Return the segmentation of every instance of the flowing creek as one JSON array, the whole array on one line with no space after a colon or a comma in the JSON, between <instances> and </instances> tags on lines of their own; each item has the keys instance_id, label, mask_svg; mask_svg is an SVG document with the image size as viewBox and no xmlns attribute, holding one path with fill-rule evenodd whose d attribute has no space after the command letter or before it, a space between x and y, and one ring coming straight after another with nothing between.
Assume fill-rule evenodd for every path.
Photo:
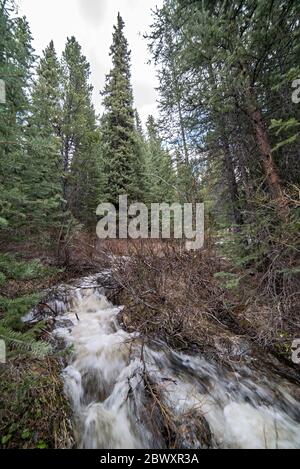
<instances>
[{"instance_id":1,"label":"flowing creek","mask_svg":"<svg viewBox=\"0 0 300 469\"><path fill-rule=\"evenodd\" d=\"M118 315L122 308L112 305L105 296L105 291L99 284L99 275L82 280L70 289L65 300L56 300L55 307L60 311L54 331L55 339L73 347L70 363L63 372L66 392L71 402L74 414L74 429L77 448L95 449L164 448L166 443L157 423L157 412L151 411L151 400L145 388L145 369L156 389L160 389L160 399L176 423L179 436L175 447L196 449L206 447L229 448L300 448L300 406L289 391L289 383L278 375L258 372L243 364L235 364L231 367L224 367L199 355L191 356L174 352L164 345L142 346L137 334L127 334L118 322ZM203 435L210 434L209 443Z\"/></svg>"}]
</instances>

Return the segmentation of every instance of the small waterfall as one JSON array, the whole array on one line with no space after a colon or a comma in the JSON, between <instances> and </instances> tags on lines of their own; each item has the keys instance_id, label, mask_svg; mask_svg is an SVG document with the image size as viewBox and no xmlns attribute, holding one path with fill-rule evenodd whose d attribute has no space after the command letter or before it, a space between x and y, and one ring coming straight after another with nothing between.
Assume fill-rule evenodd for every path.
<instances>
[{"instance_id":1,"label":"small waterfall","mask_svg":"<svg viewBox=\"0 0 300 469\"><path fill-rule=\"evenodd\" d=\"M206 447L199 423L206 422L211 438L209 446L223 448L300 448L300 411L299 404L289 391L289 383L276 375L264 374L242 365L233 364L231 369L208 361L200 355L190 356L172 351L162 343L143 347L137 334L129 334L122 329L117 318L121 308L113 306L104 295L103 290L90 279L84 279L81 285L74 287L70 294L65 310L58 319L54 335L74 348L69 366L63 372L65 388L73 407L75 436L78 448L101 449L155 449L164 448L166 444L143 378L146 369L151 381L160 392L162 403L173 417L181 437L177 442L177 447L194 449Z\"/></svg>"}]
</instances>

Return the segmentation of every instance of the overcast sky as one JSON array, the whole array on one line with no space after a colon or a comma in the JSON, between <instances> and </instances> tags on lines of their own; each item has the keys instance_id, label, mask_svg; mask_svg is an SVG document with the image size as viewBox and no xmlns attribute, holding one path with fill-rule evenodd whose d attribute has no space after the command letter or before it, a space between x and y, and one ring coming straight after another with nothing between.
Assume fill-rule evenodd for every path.
<instances>
[{"instance_id":1,"label":"overcast sky","mask_svg":"<svg viewBox=\"0 0 300 469\"><path fill-rule=\"evenodd\" d=\"M98 113L102 112L100 91L104 87L105 77L111 67L109 52L112 40L113 26L116 22L118 10L126 23L125 33L132 53L132 79L134 91L135 104L144 122L149 114L157 115L157 108L156 103L157 93L155 89L157 82L154 66L147 63L150 58L147 48L146 41L141 35L147 31L152 21L151 10L162 4L163 0L17 0L19 7L19 12L27 17L34 40L33 44L37 54L40 55L52 38L53 39L58 53L62 53L67 37L74 35L80 44L91 66L91 81L94 87L93 102Z\"/></svg>"}]
</instances>

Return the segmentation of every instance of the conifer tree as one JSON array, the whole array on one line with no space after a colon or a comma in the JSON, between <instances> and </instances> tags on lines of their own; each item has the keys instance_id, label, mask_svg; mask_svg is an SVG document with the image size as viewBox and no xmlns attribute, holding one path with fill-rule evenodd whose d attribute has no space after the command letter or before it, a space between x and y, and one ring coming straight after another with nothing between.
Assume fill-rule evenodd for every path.
<instances>
[{"instance_id":1,"label":"conifer tree","mask_svg":"<svg viewBox=\"0 0 300 469\"><path fill-rule=\"evenodd\" d=\"M36 125L39 124L40 132L41 135L49 136L50 135L55 136L59 135L62 117L62 100L63 96L62 89L62 84L63 72L58 58L55 49L53 41L51 41L44 51L36 69L37 78L32 91L32 107L33 121Z\"/></svg>"},{"instance_id":2,"label":"conifer tree","mask_svg":"<svg viewBox=\"0 0 300 469\"><path fill-rule=\"evenodd\" d=\"M85 224L96 220L95 214L97 206L100 202L103 182L99 164L100 158L99 139L96 130L96 117L91 99L92 87L89 83L90 67L85 57L82 53L81 48L75 38L71 37L67 41L62 62L64 79L63 84L63 108L61 125L62 151L63 164L65 175L64 196L68 201L69 206L76 218Z\"/></svg>"},{"instance_id":3,"label":"conifer tree","mask_svg":"<svg viewBox=\"0 0 300 469\"><path fill-rule=\"evenodd\" d=\"M167 150L163 148L162 143L154 117L149 115L147 122L147 140L148 152L146 164L147 186L147 201L150 203L161 203L163 202L170 203L176 200L177 195L175 185L176 182L175 177L175 173L172 164L171 156Z\"/></svg>"},{"instance_id":4,"label":"conifer tree","mask_svg":"<svg viewBox=\"0 0 300 469\"><path fill-rule=\"evenodd\" d=\"M110 54L112 58L112 62L113 66L106 78L106 84L103 93L104 98L105 114L103 120L103 151L105 167L107 178L108 197L110 202L117 203L119 194L127 194L130 200L134 201L141 200L143 196L141 188L142 172L142 166L140 158L139 143L137 137L135 128L133 102L133 93L131 83L130 60L130 52L128 47L128 43L124 35L124 31L125 23L118 13L117 24L114 28L113 41Z\"/></svg>"},{"instance_id":5,"label":"conifer tree","mask_svg":"<svg viewBox=\"0 0 300 469\"><path fill-rule=\"evenodd\" d=\"M135 111L135 127L136 131L140 137L144 138L144 132L142 122L139 114L137 108Z\"/></svg>"},{"instance_id":6,"label":"conifer tree","mask_svg":"<svg viewBox=\"0 0 300 469\"><path fill-rule=\"evenodd\" d=\"M0 0L0 77L5 83L6 99L0 103L0 239L2 243L8 239L24 237L33 207L32 201L28 197L26 190L27 183L25 174L29 159L28 148L28 129L30 77L32 64L34 60L29 27L26 19L17 16L14 2L9 0ZM17 261L12 255L0 252L0 339L5 341L9 353L13 350L19 352L33 353L34 357L43 358L50 350L50 346L44 343L35 341L35 330L24 331L25 327L20 318L39 300L39 295L25 295L13 299L2 293L6 288L6 281L11 280L30 279L45 275L45 271L38 262L26 263Z\"/></svg>"},{"instance_id":7,"label":"conifer tree","mask_svg":"<svg viewBox=\"0 0 300 469\"><path fill-rule=\"evenodd\" d=\"M25 18L16 17L15 5L13 1L3 0L0 3L0 78L5 82L6 96L5 103L0 103L0 230L12 229L24 226L28 209L23 188L23 172L26 162L24 155L26 148L25 136L26 132L26 121L28 116L29 106L28 97L29 93L31 68L34 60L29 28Z\"/></svg>"},{"instance_id":8,"label":"conifer tree","mask_svg":"<svg viewBox=\"0 0 300 469\"><path fill-rule=\"evenodd\" d=\"M44 231L47 235L47 229L51 231L62 227L65 209L65 202L63 198L63 169L60 150L59 128L61 121L61 102L62 98L61 83L62 72L55 51L53 41L45 50L37 68L37 78L32 91L31 115L29 119L29 128L27 137L28 143L28 163L24 172L24 181L26 194L31 203L32 209L30 218L27 222L27 227L32 226L35 230Z\"/></svg>"},{"instance_id":9,"label":"conifer tree","mask_svg":"<svg viewBox=\"0 0 300 469\"><path fill-rule=\"evenodd\" d=\"M157 9L150 39L150 47L161 71L160 78L161 103L165 114L171 114L174 109L174 89L181 104L181 113L192 162L201 169L202 194L210 199L206 201L218 227L235 227L238 233L235 237L235 256L238 263L246 265L256 264L261 270L272 272L274 290L279 291L285 281L283 265L296 266L298 253L294 247L299 219L298 201L296 191L299 185L299 107L292 102L292 85L299 75L299 22L300 4L295 0L284 2L280 0L254 0L230 1L164 0L162 8ZM272 256L276 256L276 262L272 262ZM183 159L179 156L179 165Z\"/></svg>"},{"instance_id":10,"label":"conifer tree","mask_svg":"<svg viewBox=\"0 0 300 469\"><path fill-rule=\"evenodd\" d=\"M137 109L135 111L135 131L136 149L137 157L139 162L138 173L140 176L139 186L140 196L139 202L146 202L147 196L147 167L148 149L148 145L140 116Z\"/></svg>"}]
</instances>

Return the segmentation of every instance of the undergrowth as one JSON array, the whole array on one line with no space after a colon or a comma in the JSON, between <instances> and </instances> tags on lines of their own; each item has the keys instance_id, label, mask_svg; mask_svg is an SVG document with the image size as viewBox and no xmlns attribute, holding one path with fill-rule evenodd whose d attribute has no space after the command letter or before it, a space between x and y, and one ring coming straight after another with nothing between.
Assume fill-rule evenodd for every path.
<instances>
[{"instance_id":1,"label":"undergrowth","mask_svg":"<svg viewBox=\"0 0 300 469\"><path fill-rule=\"evenodd\" d=\"M0 339L5 345L6 357L0 357L0 363L5 358L5 363L0 364L0 447L5 449L48 448L66 448L72 445L72 433L69 421L70 410L67 399L64 395L62 381L60 376L61 366L59 358L54 353L45 333L47 327L44 320L32 325L26 323L21 319L42 300L42 287L57 283L59 278L63 273L61 269L44 265L37 259L26 261L11 254L0 254Z\"/></svg>"},{"instance_id":2,"label":"undergrowth","mask_svg":"<svg viewBox=\"0 0 300 469\"><path fill-rule=\"evenodd\" d=\"M0 365L1 378L0 387L0 449L28 449L69 448L73 443L71 435L70 416L70 411L63 392L63 386L60 377L60 367L57 360L52 357L45 360L38 360L28 359L24 360L16 359L12 360L6 365Z\"/></svg>"}]
</instances>

